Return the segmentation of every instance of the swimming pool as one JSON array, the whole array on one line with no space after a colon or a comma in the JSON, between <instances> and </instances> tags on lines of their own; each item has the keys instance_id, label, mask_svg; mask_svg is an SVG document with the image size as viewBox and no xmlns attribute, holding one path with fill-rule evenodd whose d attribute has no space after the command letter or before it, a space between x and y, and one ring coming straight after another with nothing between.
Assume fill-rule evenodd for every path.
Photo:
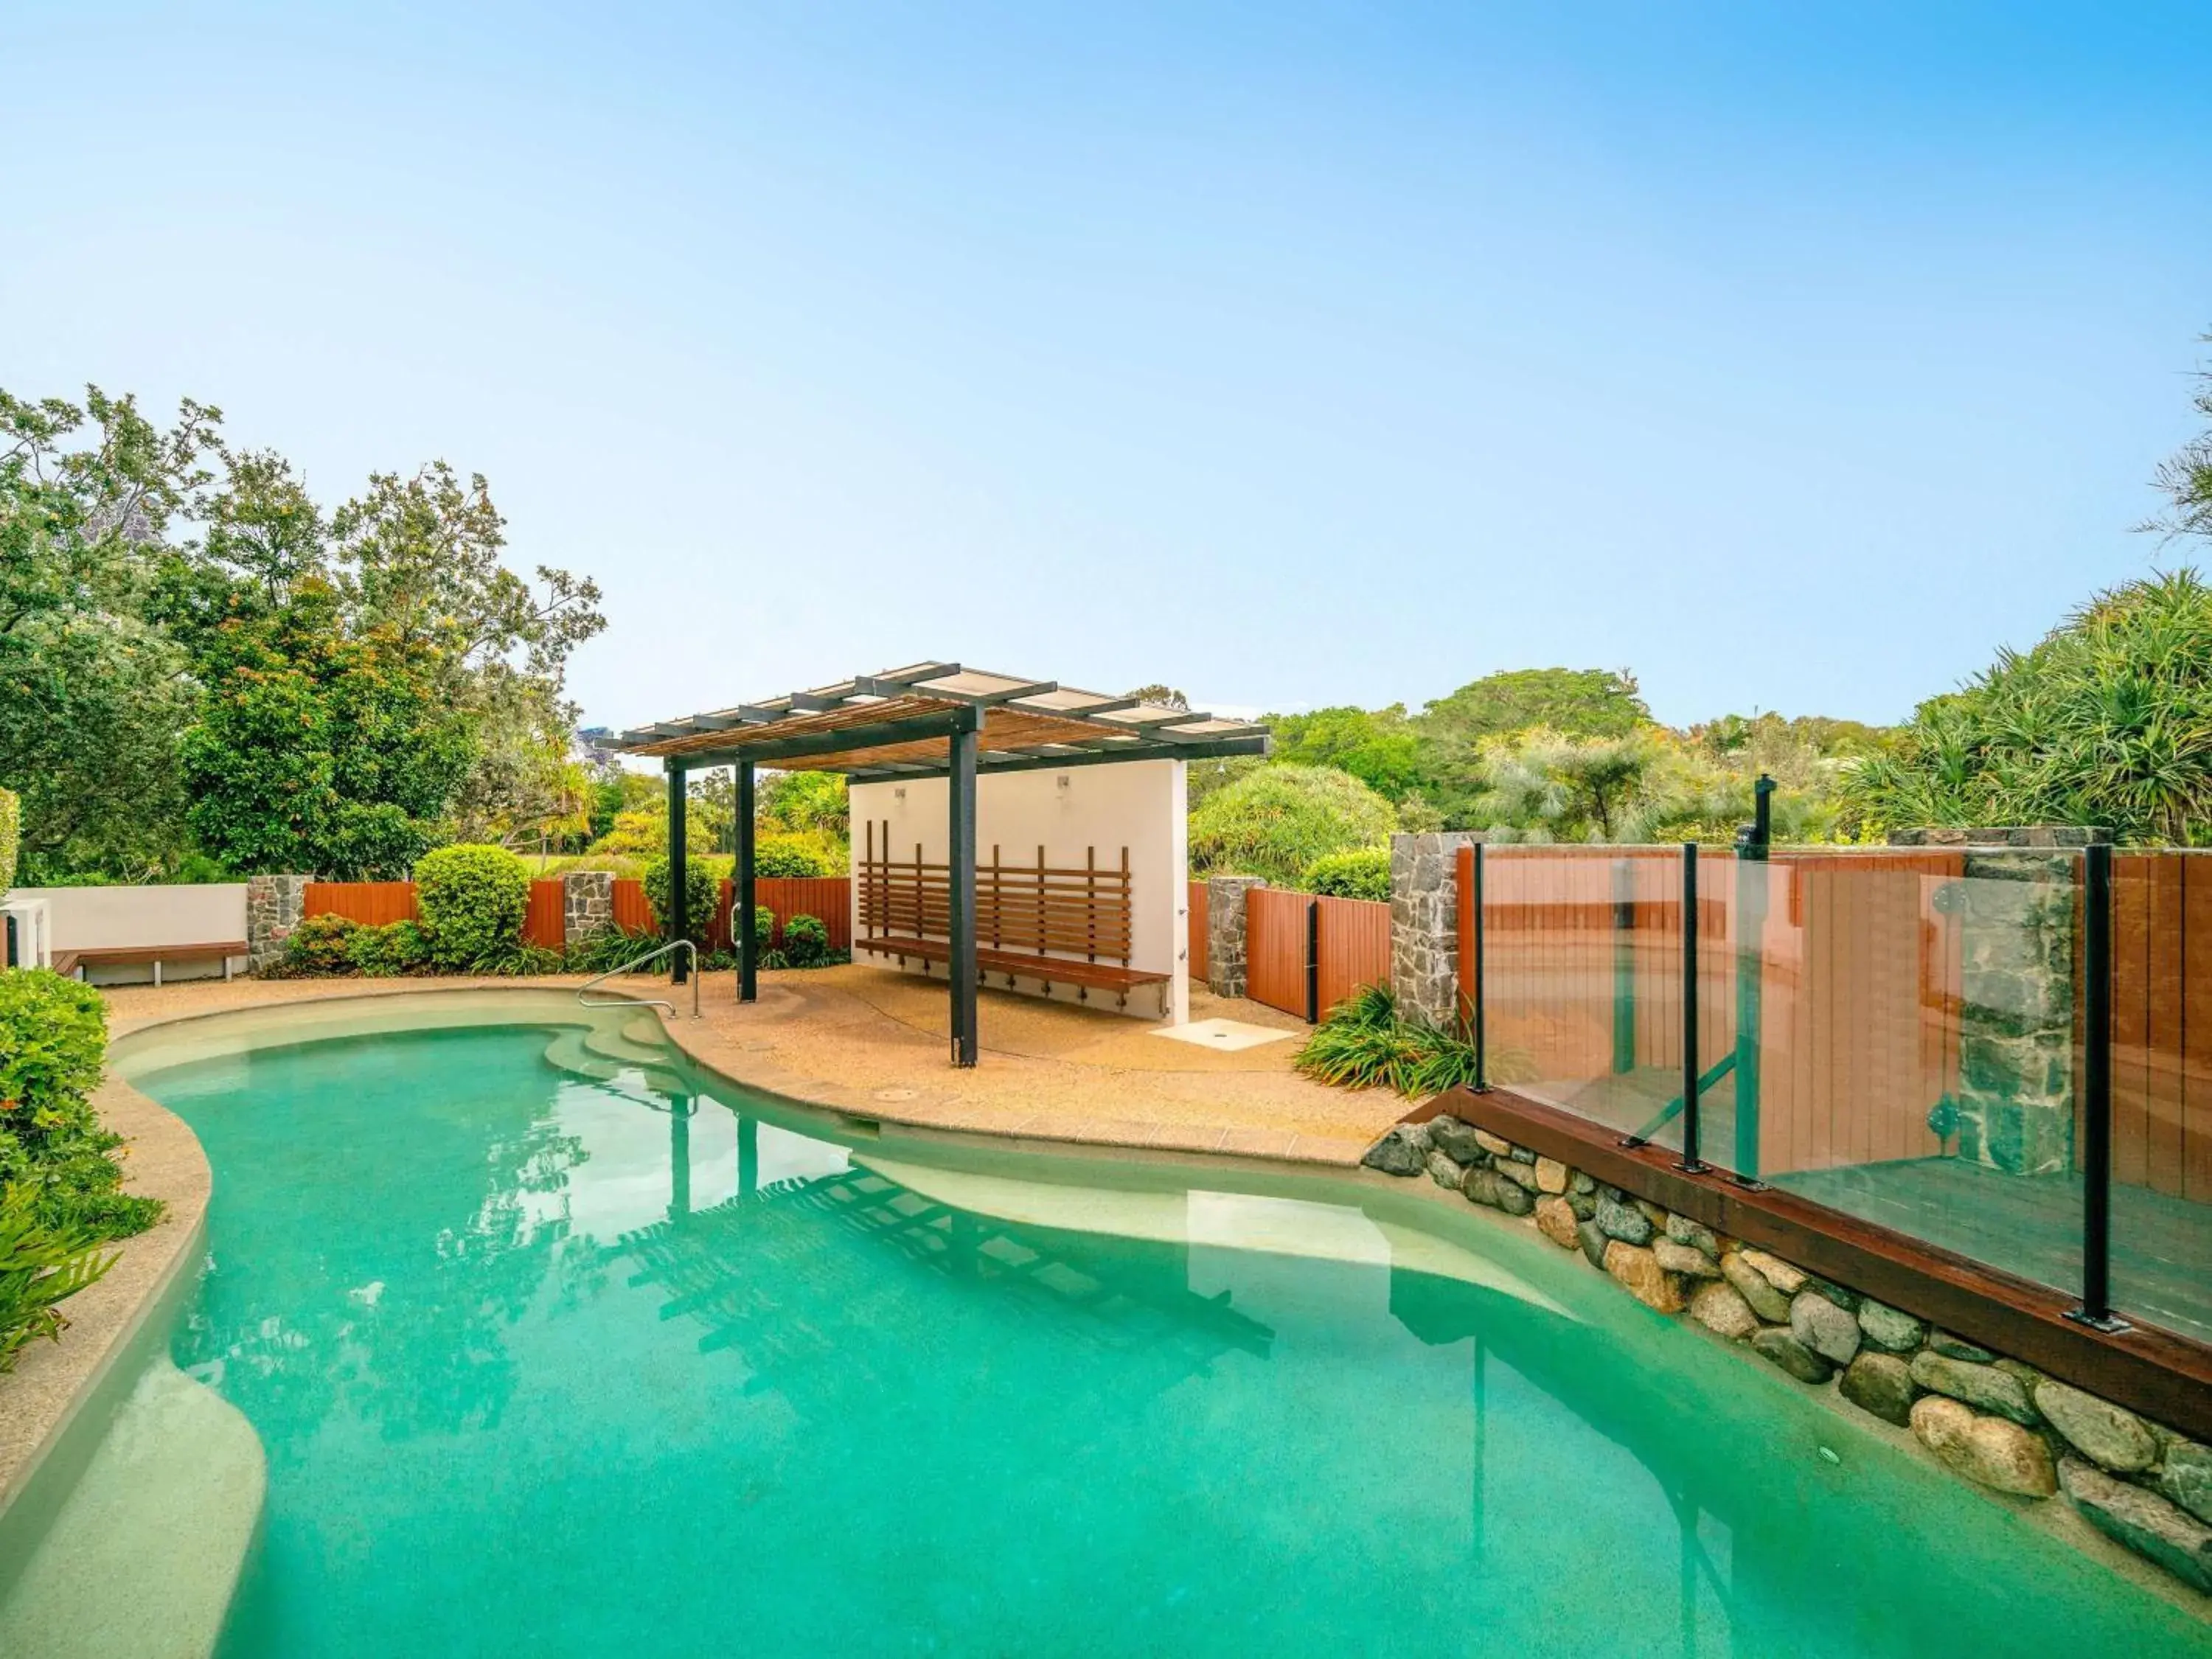
<instances>
[{"instance_id":1,"label":"swimming pool","mask_svg":"<svg viewBox=\"0 0 2212 1659\"><path fill-rule=\"evenodd\" d=\"M511 992L469 1001L428 995L175 1027L118 1045L118 1068L194 1127L216 1172L207 1261L35 1547L22 1543L0 1619L0 1650L28 1652L69 1578L69 1541L103 1529L168 1540L161 1595L131 1615L142 1627L173 1605L221 1621L224 1656L689 1653L1917 1655L2035 1650L2142 1656L2200 1650L2203 1626L1784 1382L1646 1310L1503 1220L1401 1187L1235 1166L1051 1156L858 1126L746 1095L682 1061L647 1012L586 1016L571 1001Z\"/></svg>"}]
</instances>

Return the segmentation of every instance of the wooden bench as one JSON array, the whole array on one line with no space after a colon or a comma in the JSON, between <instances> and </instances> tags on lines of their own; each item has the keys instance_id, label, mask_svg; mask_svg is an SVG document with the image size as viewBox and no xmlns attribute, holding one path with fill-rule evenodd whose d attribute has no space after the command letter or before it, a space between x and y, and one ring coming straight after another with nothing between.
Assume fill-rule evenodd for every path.
<instances>
[{"instance_id":1,"label":"wooden bench","mask_svg":"<svg viewBox=\"0 0 2212 1659\"><path fill-rule=\"evenodd\" d=\"M1122 965L1051 957L978 945L976 954L979 974L1004 973L1011 985L1017 976L1041 981L1048 990L1054 983L1076 986L1080 993L1091 988L1113 991L1124 1002L1129 991L1140 987L1167 982L1170 974L1135 969ZM909 957L927 963L950 962L951 946L947 940L878 935L858 942L864 952L896 957L902 965Z\"/></svg>"},{"instance_id":2,"label":"wooden bench","mask_svg":"<svg viewBox=\"0 0 2212 1659\"><path fill-rule=\"evenodd\" d=\"M51 959L53 970L84 979L88 966L152 964L154 985L162 984L161 971L164 961L197 960L220 956L223 963L223 978L233 978L233 959L246 956L248 945L241 940L127 947L88 947L54 952Z\"/></svg>"}]
</instances>

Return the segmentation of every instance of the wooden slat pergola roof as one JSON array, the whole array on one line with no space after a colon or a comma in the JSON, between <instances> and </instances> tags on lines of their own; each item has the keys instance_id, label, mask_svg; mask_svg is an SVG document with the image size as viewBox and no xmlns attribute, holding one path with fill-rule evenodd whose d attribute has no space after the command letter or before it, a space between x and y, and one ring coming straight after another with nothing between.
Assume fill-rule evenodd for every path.
<instances>
[{"instance_id":1,"label":"wooden slat pergola roof","mask_svg":"<svg viewBox=\"0 0 2212 1659\"><path fill-rule=\"evenodd\" d=\"M975 769L994 772L1152 759L1267 754L1270 738L1263 725L933 660L627 731L607 743L616 751L662 759L674 770L750 762L779 769L836 771L857 781L945 775L950 768L951 731L980 722Z\"/></svg>"}]
</instances>

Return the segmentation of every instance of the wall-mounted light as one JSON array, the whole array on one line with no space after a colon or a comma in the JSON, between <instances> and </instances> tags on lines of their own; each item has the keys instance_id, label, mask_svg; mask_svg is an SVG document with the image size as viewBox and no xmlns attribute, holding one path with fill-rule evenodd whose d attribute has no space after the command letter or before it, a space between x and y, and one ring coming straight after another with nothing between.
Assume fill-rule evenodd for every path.
<instances>
[{"instance_id":1,"label":"wall-mounted light","mask_svg":"<svg viewBox=\"0 0 2212 1659\"><path fill-rule=\"evenodd\" d=\"M894 799L901 804L906 800L907 791L905 786L895 786L894 793Z\"/></svg>"},{"instance_id":2,"label":"wall-mounted light","mask_svg":"<svg viewBox=\"0 0 2212 1659\"><path fill-rule=\"evenodd\" d=\"M1067 792L1072 788L1072 778L1069 774L1057 775L1056 783L1058 791Z\"/></svg>"}]
</instances>

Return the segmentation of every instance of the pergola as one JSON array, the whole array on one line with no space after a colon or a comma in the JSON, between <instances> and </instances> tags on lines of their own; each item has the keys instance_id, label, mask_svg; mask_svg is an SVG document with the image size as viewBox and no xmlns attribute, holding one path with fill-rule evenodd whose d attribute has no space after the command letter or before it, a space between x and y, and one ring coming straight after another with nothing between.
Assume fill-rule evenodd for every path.
<instances>
[{"instance_id":1,"label":"pergola","mask_svg":"<svg viewBox=\"0 0 2212 1659\"><path fill-rule=\"evenodd\" d=\"M1270 738L1263 726L1163 704L931 661L623 732L606 745L619 752L661 759L669 779L669 861L673 872L686 867L686 779L690 771L726 765L735 769L737 848L733 916L750 919L755 906L754 819L756 769L831 771L857 781L949 778L949 970L953 1063L971 1066L976 1060L975 801L978 776L1046 769L1267 753ZM732 927L739 957L738 994L744 1003L757 1000L757 941L750 924ZM671 879L671 936L682 937L690 927L683 879Z\"/></svg>"}]
</instances>

